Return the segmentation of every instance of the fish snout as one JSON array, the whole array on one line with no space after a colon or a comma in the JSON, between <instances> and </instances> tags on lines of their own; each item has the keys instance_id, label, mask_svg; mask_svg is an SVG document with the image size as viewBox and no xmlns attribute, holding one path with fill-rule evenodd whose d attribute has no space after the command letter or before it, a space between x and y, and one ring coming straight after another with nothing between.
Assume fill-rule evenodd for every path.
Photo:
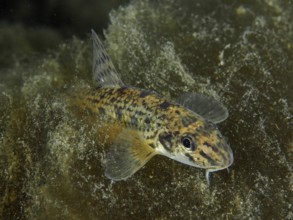
<instances>
[{"instance_id":1,"label":"fish snout","mask_svg":"<svg viewBox=\"0 0 293 220\"><path fill-rule=\"evenodd\" d=\"M214 163L211 163L212 167L219 170L228 168L232 164L234 160L233 153L231 147L225 142L227 141L221 141L221 142L214 146L214 148L212 152L210 152L211 154L211 158L215 159L214 160ZM216 151L215 149L216 147Z\"/></svg>"}]
</instances>

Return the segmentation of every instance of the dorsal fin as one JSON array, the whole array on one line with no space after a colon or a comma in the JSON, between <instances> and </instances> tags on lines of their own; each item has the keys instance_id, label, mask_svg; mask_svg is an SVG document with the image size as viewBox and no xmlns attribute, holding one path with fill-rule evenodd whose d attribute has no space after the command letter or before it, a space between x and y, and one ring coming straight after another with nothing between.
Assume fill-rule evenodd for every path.
<instances>
[{"instance_id":1,"label":"dorsal fin","mask_svg":"<svg viewBox=\"0 0 293 220\"><path fill-rule=\"evenodd\" d=\"M180 104L189 109L200 115L204 118L216 124L221 122L228 118L228 111L226 107L224 106L218 101L211 97L205 96L201 94L193 93L187 93L182 95L176 100L178 104Z\"/></svg>"},{"instance_id":2,"label":"dorsal fin","mask_svg":"<svg viewBox=\"0 0 293 220\"><path fill-rule=\"evenodd\" d=\"M102 42L97 35L94 30L92 30L93 48L93 68L92 73L93 79L97 86L104 87L121 87L125 86L116 70Z\"/></svg>"}]
</instances>

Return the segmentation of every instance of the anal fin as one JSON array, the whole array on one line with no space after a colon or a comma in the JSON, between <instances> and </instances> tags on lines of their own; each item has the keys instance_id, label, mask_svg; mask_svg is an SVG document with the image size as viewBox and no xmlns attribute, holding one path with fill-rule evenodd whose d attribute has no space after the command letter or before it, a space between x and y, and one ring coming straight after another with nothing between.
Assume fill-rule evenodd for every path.
<instances>
[{"instance_id":1,"label":"anal fin","mask_svg":"<svg viewBox=\"0 0 293 220\"><path fill-rule=\"evenodd\" d=\"M154 149L150 147L137 131L130 129L124 129L117 137L106 156L106 166L105 175L109 178L116 181L126 179L136 172L152 158L156 153Z\"/></svg>"}]
</instances>

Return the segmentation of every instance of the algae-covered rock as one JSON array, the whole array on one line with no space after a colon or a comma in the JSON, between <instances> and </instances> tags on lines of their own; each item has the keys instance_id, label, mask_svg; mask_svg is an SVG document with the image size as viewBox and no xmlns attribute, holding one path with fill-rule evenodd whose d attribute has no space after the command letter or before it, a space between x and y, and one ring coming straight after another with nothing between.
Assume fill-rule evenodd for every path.
<instances>
[{"instance_id":1,"label":"algae-covered rock","mask_svg":"<svg viewBox=\"0 0 293 220\"><path fill-rule=\"evenodd\" d=\"M104 176L103 161L107 148L96 139L99 122L89 124L86 116L79 113L76 105L69 100L82 89L92 87L91 76L91 40L84 42L75 38L60 45L58 49L18 64L8 69L0 69L0 160L0 211L2 219L214 219L293 219L292 207L293 195L292 183L293 123L292 119L293 89L293 25L293 8L289 1L257 1L249 2L174 0L152 1L142 0L132 2L111 13L111 23L106 32L106 44L113 61L123 80L129 85L152 89L173 99L183 92L189 91L205 93L222 101L229 108L230 117L219 126L233 149L235 160L228 173L224 171L213 173L211 177L211 186L207 186L203 171L159 156L151 160L144 168L125 181L113 183Z\"/></svg>"}]
</instances>

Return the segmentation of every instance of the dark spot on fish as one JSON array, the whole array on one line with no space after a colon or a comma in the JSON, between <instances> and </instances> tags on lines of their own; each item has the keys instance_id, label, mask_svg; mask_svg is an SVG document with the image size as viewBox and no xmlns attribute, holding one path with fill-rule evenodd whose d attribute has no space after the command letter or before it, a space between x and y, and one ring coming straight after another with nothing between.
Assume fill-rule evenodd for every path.
<instances>
[{"instance_id":1,"label":"dark spot on fish","mask_svg":"<svg viewBox=\"0 0 293 220\"><path fill-rule=\"evenodd\" d=\"M138 122L137 118L133 117L131 119L131 125L137 125L138 123Z\"/></svg>"},{"instance_id":2,"label":"dark spot on fish","mask_svg":"<svg viewBox=\"0 0 293 220\"><path fill-rule=\"evenodd\" d=\"M150 118L148 116L145 120L145 123L150 124Z\"/></svg>"},{"instance_id":3,"label":"dark spot on fish","mask_svg":"<svg viewBox=\"0 0 293 220\"><path fill-rule=\"evenodd\" d=\"M100 99L104 99L106 95L107 94L103 93L99 95Z\"/></svg>"},{"instance_id":4,"label":"dark spot on fish","mask_svg":"<svg viewBox=\"0 0 293 220\"><path fill-rule=\"evenodd\" d=\"M159 107L165 110L168 109L168 106L169 108L171 104L169 102L165 101L159 105Z\"/></svg>"},{"instance_id":5,"label":"dark spot on fish","mask_svg":"<svg viewBox=\"0 0 293 220\"><path fill-rule=\"evenodd\" d=\"M123 115L122 110L121 108L116 108L116 117L119 119L123 118L122 117L122 113Z\"/></svg>"},{"instance_id":6,"label":"dark spot on fish","mask_svg":"<svg viewBox=\"0 0 293 220\"><path fill-rule=\"evenodd\" d=\"M190 154L186 153L185 152L185 156L188 157L189 161L194 162L196 161L194 159Z\"/></svg>"},{"instance_id":7,"label":"dark spot on fish","mask_svg":"<svg viewBox=\"0 0 293 220\"><path fill-rule=\"evenodd\" d=\"M100 107L97 109L99 110L99 114L104 115L105 115L106 112L104 108Z\"/></svg>"},{"instance_id":8,"label":"dark spot on fish","mask_svg":"<svg viewBox=\"0 0 293 220\"><path fill-rule=\"evenodd\" d=\"M98 99L92 99L92 102L96 104L100 102L100 100Z\"/></svg>"},{"instance_id":9,"label":"dark spot on fish","mask_svg":"<svg viewBox=\"0 0 293 220\"><path fill-rule=\"evenodd\" d=\"M222 152L224 151L218 151L217 154L219 154L221 158L226 158L227 155L224 153Z\"/></svg>"},{"instance_id":10,"label":"dark spot on fish","mask_svg":"<svg viewBox=\"0 0 293 220\"><path fill-rule=\"evenodd\" d=\"M99 90L103 87L99 85L99 86L96 87L95 90Z\"/></svg>"},{"instance_id":11,"label":"dark spot on fish","mask_svg":"<svg viewBox=\"0 0 293 220\"><path fill-rule=\"evenodd\" d=\"M151 154L153 153L151 152L150 152L145 156L147 157Z\"/></svg>"},{"instance_id":12,"label":"dark spot on fish","mask_svg":"<svg viewBox=\"0 0 293 220\"><path fill-rule=\"evenodd\" d=\"M118 89L117 88L117 92L120 94L125 94L125 93L127 89L127 87L122 87Z\"/></svg>"},{"instance_id":13,"label":"dark spot on fish","mask_svg":"<svg viewBox=\"0 0 293 220\"><path fill-rule=\"evenodd\" d=\"M151 94L153 92L149 90L145 90L141 91L142 92L138 95L142 98L143 98Z\"/></svg>"},{"instance_id":14,"label":"dark spot on fish","mask_svg":"<svg viewBox=\"0 0 293 220\"><path fill-rule=\"evenodd\" d=\"M214 146L213 146L207 142L205 142L202 144L208 147L213 149L212 150L215 152L218 152L218 148L217 148Z\"/></svg>"},{"instance_id":15,"label":"dark spot on fish","mask_svg":"<svg viewBox=\"0 0 293 220\"><path fill-rule=\"evenodd\" d=\"M139 111L136 113L140 116L144 115L143 114L143 112L141 111Z\"/></svg>"},{"instance_id":16,"label":"dark spot on fish","mask_svg":"<svg viewBox=\"0 0 293 220\"><path fill-rule=\"evenodd\" d=\"M159 135L159 140L166 150L170 152L172 148L172 141L173 137L171 133L164 132Z\"/></svg>"},{"instance_id":17,"label":"dark spot on fish","mask_svg":"<svg viewBox=\"0 0 293 220\"><path fill-rule=\"evenodd\" d=\"M209 156L202 151L198 152L200 153L200 155L206 159L208 159L206 160L210 163L208 164L215 165L216 165L215 161Z\"/></svg>"},{"instance_id":18,"label":"dark spot on fish","mask_svg":"<svg viewBox=\"0 0 293 220\"><path fill-rule=\"evenodd\" d=\"M211 144L207 143L209 142L205 142L202 144L208 147L211 147Z\"/></svg>"},{"instance_id":19,"label":"dark spot on fish","mask_svg":"<svg viewBox=\"0 0 293 220\"><path fill-rule=\"evenodd\" d=\"M176 131L172 133L174 134L172 135L176 136L180 134L180 132L178 131Z\"/></svg>"},{"instance_id":20,"label":"dark spot on fish","mask_svg":"<svg viewBox=\"0 0 293 220\"><path fill-rule=\"evenodd\" d=\"M196 117L188 116L183 116L182 118L181 116L181 121L184 127L187 127L191 124L196 122L197 120L197 118Z\"/></svg>"},{"instance_id":21,"label":"dark spot on fish","mask_svg":"<svg viewBox=\"0 0 293 220\"><path fill-rule=\"evenodd\" d=\"M212 145L212 150L217 153L219 151L218 148L217 148L213 146Z\"/></svg>"},{"instance_id":22,"label":"dark spot on fish","mask_svg":"<svg viewBox=\"0 0 293 220\"><path fill-rule=\"evenodd\" d=\"M107 90L107 95L112 96L113 95L113 91L114 91L112 88Z\"/></svg>"},{"instance_id":23,"label":"dark spot on fish","mask_svg":"<svg viewBox=\"0 0 293 220\"><path fill-rule=\"evenodd\" d=\"M154 149L155 147L156 146L152 143L150 143L149 146Z\"/></svg>"},{"instance_id":24,"label":"dark spot on fish","mask_svg":"<svg viewBox=\"0 0 293 220\"><path fill-rule=\"evenodd\" d=\"M142 103L143 104L141 105L146 106L146 102L143 98Z\"/></svg>"}]
</instances>

